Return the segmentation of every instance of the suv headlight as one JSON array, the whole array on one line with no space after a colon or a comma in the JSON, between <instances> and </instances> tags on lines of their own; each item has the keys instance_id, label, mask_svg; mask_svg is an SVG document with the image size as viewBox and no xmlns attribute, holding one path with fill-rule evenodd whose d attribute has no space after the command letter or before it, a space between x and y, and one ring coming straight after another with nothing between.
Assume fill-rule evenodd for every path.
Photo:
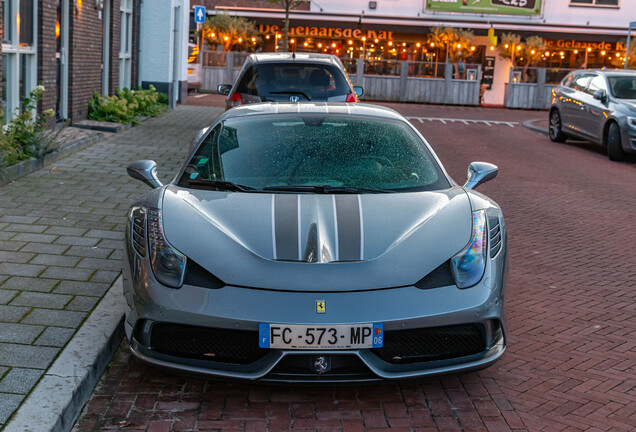
<instances>
[{"instance_id":1,"label":"suv headlight","mask_svg":"<svg viewBox=\"0 0 636 432\"><path fill-rule=\"evenodd\" d=\"M484 210L472 211L472 233L470 241L463 250L451 258L451 271L455 280L456 284L459 288L468 288L477 284L481 279L484 273L486 261L487 239L486 234L486 216Z\"/></svg>"},{"instance_id":2,"label":"suv headlight","mask_svg":"<svg viewBox=\"0 0 636 432\"><path fill-rule=\"evenodd\" d=\"M636 117L629 117L628 115L627 120L627 122L629 126L635 129L636 129Z\"/></svg>"},{"instance_id":3,"label":"suv headlight","mask_svg":"<svg viewBox=\"0 0 636 432\"><path fill-rule=\"evenodd\" d=\"M161 210L152 209L148 209L147 217L148 223L148 228L149 258L153 272L157 280L164 285L174 288L180 288L183 282L187 257L169 244L166 239L163 231L162 214Z\"/></svg>"}]
</instances>

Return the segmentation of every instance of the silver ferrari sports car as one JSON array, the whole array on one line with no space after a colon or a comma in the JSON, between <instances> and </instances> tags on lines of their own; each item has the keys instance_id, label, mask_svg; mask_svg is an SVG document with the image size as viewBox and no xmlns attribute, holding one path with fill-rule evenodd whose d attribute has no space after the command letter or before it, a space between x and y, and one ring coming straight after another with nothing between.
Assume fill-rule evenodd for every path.
<instances>
[{"instance_id":1,"label":"silver ferrari sports car","mask_svg":"<svg viewBox=\"0 0 636 432\"><path fill-rule=\"evenodd\" d=\"M452 181L421 134L397 112L376 105L264 103L235 108L224 114L201 135L176 177L165 186L157 179L155 162L144 160L129 165L127 173L154 188L130 208L124 248L124 290L128 308L125 327L132 353L144 362L182 372L243 379L277 381L366 381L452 373L487 367L501 357L506 347L506 323L503 304L507 275L506 227L499 206L473 188L497 175L497 166L479 161L469 165L467 182L462 186Z\"/></svg>"}]
</instances>

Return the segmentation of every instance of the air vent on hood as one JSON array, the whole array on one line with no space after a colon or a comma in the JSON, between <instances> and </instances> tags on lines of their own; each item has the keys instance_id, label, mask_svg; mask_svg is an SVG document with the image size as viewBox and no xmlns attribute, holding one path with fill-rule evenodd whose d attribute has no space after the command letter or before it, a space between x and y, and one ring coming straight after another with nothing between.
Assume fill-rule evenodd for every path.
<instances>
[{"instance_id":1,"label":"air vent on hood","mask_svg":"<svg viewBox=\"0 0 636 432\"><path fill-rule=\"evenodd\" d=\"M498 216L488 216L489 235L490 255L491 258L495 257L500 250L502 245L501 240L501 233L499 220Z\"/></svg>"},{"instance_id":2,"label":"air vent on hood","mask_svg":"<svg viewBox=\"0 0 636 432\"><path fill-rule=\"evenodd\" d=\"M146 254L146 210L139 207L132 210L131 236L132 244L135 250L144 258Z\"/></svg>"}]
</instances>

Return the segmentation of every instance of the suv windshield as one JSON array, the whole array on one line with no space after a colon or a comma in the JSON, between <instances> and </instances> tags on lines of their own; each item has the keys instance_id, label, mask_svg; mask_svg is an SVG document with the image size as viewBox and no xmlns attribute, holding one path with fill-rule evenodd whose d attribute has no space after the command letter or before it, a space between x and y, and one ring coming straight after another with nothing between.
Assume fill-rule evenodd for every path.
<instances>
[{"instance_id":1,"label":"suv windshield","mask_svg":"<svg viewBox=\"0 0 636 432\"><path fill-rule=\"evenodd\" d=\"M262 101L270 101L289 100L289 96L298 96L300 100L325 101L332 97L346 95L351 92L349 85L342 71L335 66L317 63L267 63L255 65L246 72L238 87L237 92L261 97Z\"/></svg>"},{"instance_id":2,"label":"suv windshield","mask_svg":"<svg viewBox=\"0 0 636 432\"><path fill-rule=\"evenodd\" d=\"M208 187L218 190L251 191L273 190L324 193L344 193L434 190L451 187L441 169L420 139L407 124L401 121L359 116L324 114L292 114L288 115L261 115L229 119L216 126L209 134L189 162L178 184L184 187Z\"/></svg>"},{"instance_id":3,"label":"suv windshield","mask_svg":"<svg viewBox=\"0 0 636 432\"><path fill-rule=\"evenodd\" d=\"M623 99L636 99L636 76L609 76L608 78L612 93L616 98Z\"/></svg>"}]
</instances>

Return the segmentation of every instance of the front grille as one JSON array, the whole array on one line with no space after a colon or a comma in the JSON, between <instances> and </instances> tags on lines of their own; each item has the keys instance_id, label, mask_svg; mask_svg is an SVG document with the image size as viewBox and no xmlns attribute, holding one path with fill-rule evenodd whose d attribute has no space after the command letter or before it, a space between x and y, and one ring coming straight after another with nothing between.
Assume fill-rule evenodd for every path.
<instances>
[{"instance_id":1,"label":"front grille","mask_svg":"<svg viewBox=\"0 0 636 432\"><path fill-rule=\"evenodd\" d=\"M378 379L358 357L353 355L333 355L325 354L330 365L330 369L326 372L319 374L310 366L316 357L315 355L299 354L285 356L263 380L288 381L369 381Z\"/></svg>"},{"instance_id":2,"label":"front grille","mask_svg":"<svg viewBox=\"0 0 636 432\"><path fill-rule=\"evenodd\" d=\"M490 258L495 257L501 248L501 233L499 219L497 216L490 216L488 219L489 231Z\"/></svg>"},{"instance_id":3,"label":"front grille","mask_svg":"<svg viewBox=\"0 0 636 432\"><path fill-rule=\"evenodd\" d=\"M269 350L258 347L258 331L233 330L164 323L157 323L151 329L151 349L167 355L210 361L237 364L250 364L262 358Z\"/></svg>"},{"instance_id":4,"label":"front grille","mask_svg":"<svg viewBox=\"0 0 636 432\"><path fill-rule=\"evenodd\" d=\"M459 325L451 326L405 330L385 331L383 348L372 349L372 352L387 362L395 364L404 364L456 358L480 353L486 349L484 330L481 325Z\"/></svg>"}]
</instances>

